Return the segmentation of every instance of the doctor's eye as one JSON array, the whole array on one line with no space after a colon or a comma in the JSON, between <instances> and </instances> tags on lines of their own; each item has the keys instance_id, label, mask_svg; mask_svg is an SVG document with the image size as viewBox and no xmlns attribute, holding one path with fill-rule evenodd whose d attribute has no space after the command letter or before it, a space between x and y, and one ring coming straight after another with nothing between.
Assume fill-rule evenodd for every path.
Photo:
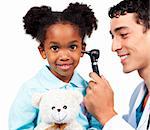
<instances>
[{"instance_id":1,"label":"doctor's eye","mask_svg":"<svg viewBox=\"0 0 150 130\"><path fill-rule=\"evenodd\" d=\"M55 108L55 106L54 106L50 109L54 110Z\"/></svg>"},{"instance_id":2,"label":"doctor's eye","mask_svg":"<svg viewBox=\"0 0 150 130\"><path fill-rule=\"evenodd\" d=\"M126 39L128 37L128 33L122 33L120 34L121 38Z\"/></svg>"},{"instance_id":3,"label":"doctor's eye","mask_svg":"<svg viewBox=\"0 0 150 130\"><path fill-rule=\"evenodd\" d=\"M67 109L67 106L65 105L64 104L63 109Z\"/></svg>"}]
</instances>

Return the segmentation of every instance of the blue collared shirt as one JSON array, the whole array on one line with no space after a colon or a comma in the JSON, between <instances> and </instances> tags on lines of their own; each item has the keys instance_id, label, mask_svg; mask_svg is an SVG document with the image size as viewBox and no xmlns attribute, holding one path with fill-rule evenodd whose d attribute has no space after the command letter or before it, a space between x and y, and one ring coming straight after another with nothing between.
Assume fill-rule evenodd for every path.
<instances>
[{"instance_id":1,"label":"blue collared shirt","mask_svg":"<svg viewBox=\"0 0 150 130\"><path fill-rule=\"evenodd\" d=\"M23 84L18 93L15 100L12 105L10 109L9 118L9 129L12 130L33 130L34 128L40 121L41 120L40 115L38 111L39 110L32 106L32 95L35 93L42 93L47 91L51 89L59 89L57 88L64 89L72 89L76 91L80 91L84 96L86 93L86 89L88 85L88 83L76 72L75 71L72 77L72 78L69 83L66 83L62 81L53 75L45 65L34 77ZM83 105L81 105L81 107L79 115L77 118L78 122L83 126L84 130L100 130L102 129L102 125L93 117L88 113Z\"/></svg>"}]
</instances>

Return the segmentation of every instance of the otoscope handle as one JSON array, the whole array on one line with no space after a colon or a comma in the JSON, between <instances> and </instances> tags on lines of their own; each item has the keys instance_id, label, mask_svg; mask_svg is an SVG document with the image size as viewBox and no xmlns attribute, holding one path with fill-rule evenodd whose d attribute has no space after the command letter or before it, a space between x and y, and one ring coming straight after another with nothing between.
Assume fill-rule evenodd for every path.
<instances>
[{"instance_id":1,"label":"otoscope handle","mask_svg":"<svg viewBox=\"0 0 150 130\"><path fill-rule=\"evenodd\" d=\"M97 62L93 62L92 65L93 72L97 73L99 76L100 76L98 67Z\"/></svg>"}]
</instances>

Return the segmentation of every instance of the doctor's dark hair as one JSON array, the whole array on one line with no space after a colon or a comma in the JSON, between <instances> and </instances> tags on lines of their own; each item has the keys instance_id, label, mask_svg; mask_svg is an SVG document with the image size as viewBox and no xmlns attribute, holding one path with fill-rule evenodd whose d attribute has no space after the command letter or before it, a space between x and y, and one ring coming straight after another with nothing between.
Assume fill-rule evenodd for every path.
<instances>
[{"instance_id":1,"label":"doctor's dark hair","mask_svg":"<svg viewBox=\"0 0 150 130\"><path fill-rule=\"evenodd\" d=\"M109 17L112 18L116 17L116 18L120 16L121 15L126 15L126 13L133 13L137 14L135 16L137 17L135 17L137 21L138 24L142 22L142 23L146 30L149 29L150 29L150 4L149 0L124 0L122 1L116 5L110 8L110 9L108 13Z\"/></svg>"},{"instance_id":2,"label":"doctor's dark hair","mask_svg":"<svg viewBox=\"0 0 150 130\"><path fill-rule=\"evenodd\" d=\"M80 4L77 2L75 3L70 3L68 7L61 12L58 12L52 11L51 7L47 6L35 7L30 8L26 15L23 17L24 27L26 34L29 34L38 41L39 41L41 46L43 46L43 42L44 42L47 29L50 26L57 23L67 24L68 23L78 28L79 32L79 34L83 40L86 34L89 38L92 33L94 28L96 31L97 27L97 20L95 16L94 17L94 13L90 7L85 4Z\"/></svg>"}]
</instances>

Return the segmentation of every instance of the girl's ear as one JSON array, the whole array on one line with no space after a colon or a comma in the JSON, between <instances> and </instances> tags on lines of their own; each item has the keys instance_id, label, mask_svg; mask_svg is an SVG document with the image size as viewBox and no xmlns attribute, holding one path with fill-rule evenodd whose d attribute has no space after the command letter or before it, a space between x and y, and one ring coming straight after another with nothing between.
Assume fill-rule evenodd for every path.
<instances>
[{"instance_id":1,"label":"girl's ear","mask_svg":"<svg viewBox=\"0 0 150 130\"><path fill-rule=\"evenodd\" d=\"M82 51L84 52L86 49L86 43L84 41L82 44ZM84 53L81 53L81 57L83 57Z\"/></svg>"},{"instance_id":2,"label":"girl's ear","mask_svg":"<svg viewBox=\"0 0 150 130\"><path fill-rule=\"evenodd\" d=\"M45 47L41 47L39 44L38 49L43 59L46 59L46 54L44 48Z\"/></svg>"}]
</instances>

